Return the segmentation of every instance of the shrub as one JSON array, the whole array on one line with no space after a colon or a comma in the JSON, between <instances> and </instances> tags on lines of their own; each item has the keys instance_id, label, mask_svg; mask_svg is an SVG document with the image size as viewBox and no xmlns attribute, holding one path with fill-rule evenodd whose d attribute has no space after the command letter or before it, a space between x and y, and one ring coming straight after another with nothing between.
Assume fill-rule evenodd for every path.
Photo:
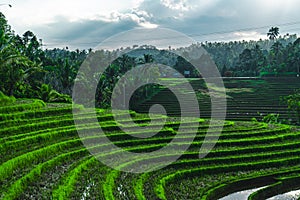
<instances>
[{"instance_id":1,"label":"shrub","mask_svg":"<svg viewBox=\"0 0 300 200\"><path fill-rule=\"evenodd\" d=\"M32 104L32 108L33 110L41 108L46 107L46 105L44 101L40 100L34 100L34 102Z\"/></svg>"},{"instance_id":2,"label":"shrub","mask_svg":"<svg viewBox=\"0 0 300 200\"><path fill-rule=\"evenodd\" d=\"M4 93L0 91L0 106L4 106L9 105L15 103L16 100L14 96L13 98L13 96L9 97L4 94L2 94Z\"/></svg>"},{"instance_id":3,"label":"shrub","mask_svg":"<svg viewBox=\"0 0 300 200\"><path fill-rule=\"evenodd\" d=\"M258 122L258 120L254 117L250 119L252 120L250 121L254 122Z\"/></svg>"},{"instance_id":4,"label":"shrub","mask_svg":"<svg viewBox=\"0 0 300 200\"><path fill-rule=\"evenodd\" d=\"M84 106L80 104L74 104L76 103L72 104L73 111L76 110L76 111L80 111L84 110Z\"/></svg>"},{"instance_id":5,"label":"shrub","mask_svg":"<svg viewBox=\"0 0 300 200\"><path fill-rule=\"evenodd\" d=\"M45 102L65 103L71 103L72 101L71 97L70 96L65 94L61 94L55 90L50 87L52 86L45 84L43 84L40 88L39 94L39 98Z\"/></svg>"},{"instance_id":6,"label":"shrub","mask_svg":"<svg viewBox=\"0 0 300 200\"><path fill-rule=\"evenodd\" d=\"M279 120L279 114L275 114L271 113L273 114L269 114L263 117L262 121L266 123L272 124L276 124L280 123Z\"/></svg>"},{"instance_id":7,"label":"shrub","mask_svg":"<svg viewBox=\"0 0 300 200\"><path fill-rule=\"evenodd\" d=\"M283 101L287 103L288 107L288 109L294 112L298 121L299 124L300 122L300 90L298 90L293 94L282 98Z\"/></svg>"}]
</instances>

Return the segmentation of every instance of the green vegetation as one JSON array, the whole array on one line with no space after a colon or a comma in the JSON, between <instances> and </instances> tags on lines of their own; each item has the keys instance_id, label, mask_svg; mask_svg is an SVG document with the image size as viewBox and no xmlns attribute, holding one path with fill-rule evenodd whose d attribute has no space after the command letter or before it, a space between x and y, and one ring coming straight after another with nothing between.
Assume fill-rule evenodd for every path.
<instances>
[{"instance_id":1,"label":"green vegetation","mask_svg":"<svg viewBox=\"0 0 300 200\"><path fill-rule=\"evenodd\" d=\"M262 121L276 123L288 123L286 124L296 123L299 119L299 98L299 94L294 91L300 87L300 83L299 78L295 77L286 78L285 77L271 78L224 78L223 81L226 89L227 109L226 119L231 120L245 120L249 121L254 118L258 121ZM151 105L158 104L164 105L168 113L174 114L176 116L180 115L180 108L176 98L168 88L160 88L156 94L151 98L137 105L133 109L140 113L147 113ZM211 100L210 95L218 95L218 88L212 87L209 88L211 92L209 93L206 85L204 79L189 79L190 82L197 96L199 102L200 114L201 118L209 118L211 114ZM171 82L178 88L184 87L180 79L169 79L161 79L167 83ZM189 91L183 90L179 90L184 94ZM192 114L193 110L190 111Z\"/></svg>"},{"instance_id":2,"label":"green vegetation","mask_svg":"<svg viewBox=\"0 0 300 200\"><path fill-rule=\"evenodd\" d=\"M87 93L92 85L97 85L96 102L97 107L102 108L109 108L112 96L112 90L121 77L128 71L140 65L149 64L161 64L171 66L184 76L185 70L190 72L189 78L193 78L201 76L189 62L172 52L164 50L159 50L152 46L143 45L139 48L135 47L129 47L125 49L131 52L120 57L117 57L117 52L123 50L108 51L100 50L96 51L88 50L81 50L70 51L67 47L63 49L42 49L43 43L30 31L26 31L22 36L16 35L9 25L4 15L0 12L0 91L7 96L14 96L17 98L37 98L47 102L71 102L72 89L75 81L79 81ZM288 34L284 36L279 36L279 27L273 27L268 31L269 40L232 42L224 43L217 42L213 43L209 42L195 44L192 48L203 48L208 52L220 71L222 76L227 77L280 77L284 76L291 77L297 77L300 73L299 68L300 64L299 60L300 42L296 35ZM137 90L132 97L132 108L136 104L152 97L156 94L158 85L147 85ZM104 60L116 59L111 62L100 64L107 70L99 77L99 71L94 67L95 58ZM174 74L170 74L168 71L161 67L157 67L152 73L157 74L157 77L174 77ZM189 55L190 47L176 49L184 55ZM85 73L77 74L81 66L86 68ZM142 78L148 78L149 70L145 70ZM123 102L119 99L117 104L122 106ZM121 90L116 93L125 96ZM130 87L130 83L126 83L127 87ZM89 77L98 77L94 79Z\"/></svg>"},{"instance_id":3,"label":"green vegetation","mask_svg":"<svg viewBox=\"0 0 300 200\"><path fill-rule=\"evenodd\" d=\"M252 186L250 182L269 185L276 183L257 180L268 180L263 177L288 178L283 182L284 188L290 185L290 181L298 181L291 177L300 170L298 164L300 160L298 147L300 143L300 133L298 128L286 125L239 121L235 122L227 121L218 142L212 152L202 159L198 158L201 145L205 135L213 138L214 131L221 130L222 123L217 123L208 131L209 121L201 119L197 122L186 119L183 123L184 130L179 136L174 148L167 154L127 161L118 169L129 168L133 165L141 165L145 163L155 163L159 166L161 161L179 155L175 146L185 144L187 138L191 137L190 126L199 126L197 134L191 146L176 162L160 170L143 174L137 174L127 173L112 169L100 163L95 157L91 156L78 137L72 118L82 121L83 126L78 128L85 130L93 130L99 124L88 124L92 114L87 113L81 114L79 110L73 117L69 104L59 105L48 104L38 101L32 101L26 104L17 102L12 106L1 106L1 112L2 116L9 112L11 117L1 122L0 145L1 156L0 171L1 194L0 199L50 198L57 199L88 199L92 197L102 199L187 199L215 199L217 193L219 196L245 188L241 186ZM116 123L109 111L99 110L97 116L109 139L115 144L129 151L136 152L150 152L167 145L177 131L179 124L176 117L155 116L155 122L143 132L150 131L167 119L163 129L155 136L147 138L132 137L120 131L119 127L126 127L132 136L142 134L128 125L128 121L124 119ZM130 112L134 121L140 125L147 126L149 119L148 115ZM41 103L36 115L31 115L33 107ZM119 152L108 151L109 154L118 157ZM105 148L107 143L100 146L95 143L95 148ZM87 141L93 138L82 138ZM292 191L295 187L288 187ZM120 112L120 116L126 113Z\"/></svg>"},{"instance_id":4,"label":"green vegetation","mask_svg":"<svg viewBox=\"0 0 300 200\"><path fill-rule=\"evenodd\" d=\"M4 93L0 91L0 106L4 106L9 105L15 103L16 99L12 96L13 97L9 97L3 94Z\"/></svg>"},{"instance_id":5,"label":"green vegetation","mask_svg":"<svg viewBox=\"0 0 300 200\"><path fill-rule=\"evenodd\" d=\"M287 104L289 109L293 112L294 112L295 115L298 121L299 124L300 122L300 90L295 90L297 91L293 94L283 97L283 102L284 100Z\"/></svg>"},{"instance_id":6,"label":"green vegetation","mask_svg":"<svg viewBox=\"0 0 300 200\"><path fill-rule=\"evenodd\" d=\"M26 31L22 36L16 35L7 22L4 15L0 11L0 199L123 199L217 199L233 192L260 186L268 186L251 195L249 199L261 199L299 188L300 136L300 100L299 90L300 40L296 35L279 36L279 27L272 27L268 33L269 40L216 43L204 43L194 44L195 48L205 48L216 63L221 72L226 89L227 109L226 121L211 119L211 96L219 97L221 89L213 84L209 89L200 75L186 60L172 52L145 45L126 49L132 51L106 63L107 58L115 58L120 50L106 51L55 49L42 49L42 42L30 31ZM147 85L137 89L133 94L130 101L130 109L135 111L118 110L118 114L112 114L110 102L113 98L119 109L124 108L127 87L133 87L136 83L122 82L123 88L117 88L116 94L125 98L119 98L111 93L122 76L129 70L150 64L156 67L145 67L137 78L153 81L159 80L177 88L184 96L192 91L185 91L183 78L176 78L159 64L170 65L183 75L188 70L189 81L193 88L199 101L200 113L199 119L185 118L181 120L180 105L174 94L162 85ZM73 86L76 81L80 82L84 91L81 96L97 91L87 102L72 102L71 96ZM111 150L111 143L96 143L106 136L114 145L133 153L144 153L148 156L126 160L119 150ZM144 167L163 167L159 170L139 174L126 172L135 166ZM166 109L167 115L148 115L149 109L153 104L160 104ZM215 145L213 149L206 157L199 159L204 153L201 149L204 139L208 139L207 144ZM114 164L121 160L125 159L115 170L101 163L107 156L113 157L110 161ZM100 125L105 134L78 136L78 130L87 133L97 131ZM166 154L149 154L154 151L165 147L174 140ZM96 64L106 69L100 77ZM177 157L176 161L165 167L164 162ZM176 49L186 54L190 53L188 47ZM86 72L77 74L81 65L86 68ZM152 135L154 131L158 134L144 139L145 134ZM183 154L179 148L189 146ZM195 112L195 108L189 108L189 114ZM96 58L105 60L99 64ZM130 115L130 119L125 118L126 113ZM115 121L115 115L122 120ZM217 132L221 132L220 136L216 139ZM97 152L93 156L89 150ZM93 85L98 87L91 91ZM92 146L85 147L86 142ZM133 80L137 77L128 77Z\"/></svg>"}]
</instances>

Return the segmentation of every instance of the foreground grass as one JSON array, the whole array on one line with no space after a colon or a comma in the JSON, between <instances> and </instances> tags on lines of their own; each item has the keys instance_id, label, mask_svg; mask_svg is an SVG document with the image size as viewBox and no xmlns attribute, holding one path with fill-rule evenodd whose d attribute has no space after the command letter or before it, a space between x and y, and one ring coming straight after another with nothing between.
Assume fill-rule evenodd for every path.
<instances>
[{"instance_id":1,"label":"foreground grass","mask_svg":"<svg viewBox=\"0 0 300 200\"><path fill-rule=\"evenodd\" d=\"M283 125L270 125L257 122L231 121L217 122L209 129L209 121L204 119L191 121L188 117L181 124L176 117L155 116L151 121L148 115L131 112L131 119L121 118L127 111L120 112L120 121L116 122L109 110L101 110L97 112L98 123L89 123L93 117L92 112L81 113L80 108L73 114L71 105L55 104L44 105L33 101L27 101L0 108L0 149L1 153L0 172L0 199L38 199L42 198L51 199L203 199L214 199L236 189L237 182L242 187L264 176L282 179L280 183L270 183L270 188L253 195L253 200L269 191L280 188L280 184L285 186L299 180L295 173L300 170L299 164L300 160L300 128ZM79 138L77 130L87 131L96 130L100 123L107 137L116 145L130 152L142 153L148 153L166 146L175 136L178 138L169 152L163 155L148 156L127 161L120 165L118 170L109 168L101 163L101 158L109 155L117 158L121 151L108 151L110 144L94 144L93 148L103 150L96 157L92 156L82 143L82 140L92 141L103 136L98 136ZM180 156L177 161L168 166L157 171L139 174L122 172L122 169L129 169L134 166L141 166L145 163L152 164L156 166L163 165L162 161ZM215 147L205 158L199 160L199 152L205 136L212 139L216 131L223 131ZM177 148L188 143L186 141L193 138L192 127L198 130L192 144L183 155L178 154ZM139 134L152 133L158 127L162 127L156 135L148 138L139 138ZM123 132L120 128L125 128L130 131L130 135ZM74 119L81 124L77 128L74 124ZM177 129L180 125L184 127L180 134ZM139 126L130 125L131 120ZM142 131L138 127L143 127Z\"/></svg>"}]
</instances>

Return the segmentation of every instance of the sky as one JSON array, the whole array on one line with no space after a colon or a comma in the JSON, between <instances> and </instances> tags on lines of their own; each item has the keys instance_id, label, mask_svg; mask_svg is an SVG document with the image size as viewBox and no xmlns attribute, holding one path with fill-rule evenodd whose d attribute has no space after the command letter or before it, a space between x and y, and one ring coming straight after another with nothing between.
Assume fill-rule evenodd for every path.
<instances>
[{"instance_id":1,"label":"sky","mask_svg":"<svg viewBox=\"0 0 300 200\"><path fill-rule=\"evenodd\" d=\"M95 47L104 40L110 37L120 33L138 28L146 28L150 31L156 28L166 28L177 31L190 37L199 42L210 41L251 40L266 39L266 34L271 26L279 26L281 35L300 33L300 14L299 10L300 4L300 0L42 0L0 0L0 10L7 18L9 23L18 35L22 35L25 31L30 30L34 32L38 38L42 39L45 48L63 48L67 46L71 49L86 49ZM2 4L11 4L12 8Z\"/></svg>"}]
</instances>

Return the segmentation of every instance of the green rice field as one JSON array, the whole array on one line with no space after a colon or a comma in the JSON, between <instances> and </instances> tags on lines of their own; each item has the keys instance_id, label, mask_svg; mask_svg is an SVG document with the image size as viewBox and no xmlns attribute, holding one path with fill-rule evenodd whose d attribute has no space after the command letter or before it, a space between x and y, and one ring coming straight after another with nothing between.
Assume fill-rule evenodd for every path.
<instances>
[{"instance_id":1,"label":"green rice field","mask_svg":"<svg viewBox=\"0 0 300 200\"><path fill-rule=\"evenodd\" d=\"M180 123L175 111L173 116L154 115L151 120L149 115L130 111L131 119L121 118L129 111L121 111L117 114L121 121L115 122L114 117L109 110L96 109L98 123L90 123L89 119L93 117L93 112L81 112L82 106L75 107L72 113L72 104L45 104L40 101L30 100L17 100L14 104L0 107L0 199L62 199L114 199L119 200L130 199L146 200L171 199L210 199L214 200L235 192L265 186L264 188L250 195L249 199L264 199L282 193L300 189L300 127L282 124L267 124L260 121L252 121L243 116L237 119L229 112L226 121L216 121L204 117L196 121L187 119ZM92 130L101 125L110 141L127 151L148 153L164 147L176 136L180 139L175 141L173 150L167 154L124 162L118 169L113 169L103 164L97 156L93 156L83 144L82 140L87 140L91 138L79 138L77 131L78 127L84 131ZM230 82L225 81L228 98L233 98L228 103L229 111L247 109L250 117L250 113L265 112L282 111L283 115L287 110L276 110L273 102L277 101L276 97L271 98L275 93L270 89L265 101L260 105L247 103L248 107L234 107L234 98L241 102L244 96L249 96L251 91L255 89L254 81L244 80L236 80ZM175 162L159 170L142 173L131 173L122 171L122 168L130 168L132 164L154 163L158 160L167 160L174 156L180 156ZM214 133L221 131L220 137L212 151L204 158L199 159L199 151L205 137L214 138ZM138 134L143 134L130 125L129 120L133 120L138 126L147 127L146 131L152 132L158 125L163 127L158 134L148 138L140 138ZM184 154L178 155L176 148L186 144L186 139L192 139L192 143ZM239 93L235 85L237 81L243 86L243 92ZM192 134L190 128L196 126L197 132L196 137ZM109 154L118 157L119 151L108 151ZM81 121L80 127L74 125L74 119ZM263 111L257 108L262 105L269 105ZM130 133L121 132L120 127L126 128ZM263 98L259 96L250 101L258 101ZM275 84L279 93L281 84ZM178 132L178 126L182 127L183 131ZM102 148L96 143L94 148ZM289 91L281 89L283 94ZM261 79L256 84L263 84Z\"/></svg>"}]
</instances>

